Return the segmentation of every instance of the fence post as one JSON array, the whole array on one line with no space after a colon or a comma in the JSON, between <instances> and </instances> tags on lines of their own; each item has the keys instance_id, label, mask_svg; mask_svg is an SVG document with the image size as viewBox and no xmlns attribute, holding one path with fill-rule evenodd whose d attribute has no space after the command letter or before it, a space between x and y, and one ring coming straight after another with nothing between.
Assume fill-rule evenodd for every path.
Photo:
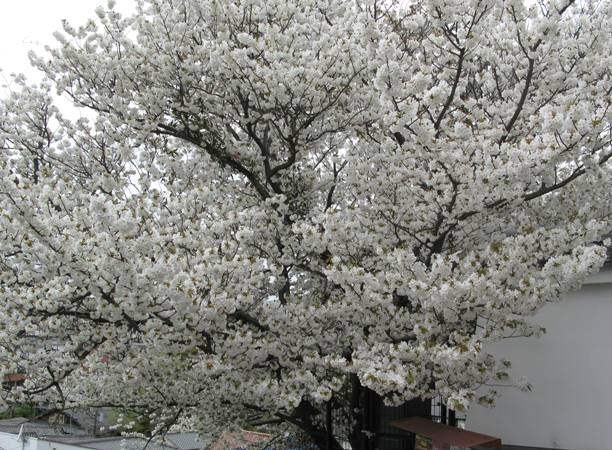
<instances>
[{"instance_id":1,"label":"fence post","mask_svg":"<svg viewBox=\"0 0 612 450\"><path fill-rule=\"evenodd\" d=\"M332 450L333 446L333 442L334 436L333 438L332 419L332 401L333 397L328 400L326 407L326 422L327 442L326 440L327 446L327 450Z\"/></svg>"},{"instance_id":2,"label":"fence post","mask_svg":"<svg viewBox=\"0 0 612 450\"><path fill-rule=\"evenodd\" d=\"M442 401L441 400L440 417L440 423L445 424L447 424L447 408L446 404Z\"/></svg>"},{"instance_id":3,"label":"fence post","mask_svg":"<svg viewBox=\"0 0 612 450\"><path fill-rule=\"evenodd\" d=\"M456 414L455 410L451 409L449 409L449 425L455 427L457 427L457 423Z\"/></svg>"}]
</instances>

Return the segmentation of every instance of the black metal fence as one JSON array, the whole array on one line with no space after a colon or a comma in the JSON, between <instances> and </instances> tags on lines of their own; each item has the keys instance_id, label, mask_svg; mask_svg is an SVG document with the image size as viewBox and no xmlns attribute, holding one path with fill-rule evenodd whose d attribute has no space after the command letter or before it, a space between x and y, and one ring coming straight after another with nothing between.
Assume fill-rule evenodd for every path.
<instances>
[{"instance_id":1,"label":"black metal fence","mask_svg":"<svg viewBox=\"0 0 612 450\"><path fill-rule=\"evenodd\" d=\"M460 414L446 407L442 399L438 397L427 401L414 400L399 406L391 407L384 405L381 398L372 391L362 391L362 413L355 415L347 396L342 396L331 402L325 413L325 420L328 433L324 450L336 450L340 447L345 450L413 450L415 437L413 433L403 431L390 425L392 421L412 416L426 417L438 422L463 428L466 419L464 414ZM359 423L355 424L356 417Z\"/></svg>"},{"instance_id":2,"label":"black metal fence","mask_svg":"<svg viewBox=\"0 0 612 450\"><path fill-rule=\"evenodd\" d=\"M441 397L436 397L431 400L431 419L437 422L446 424L460 428L464 428L466 419L465 413L460 413L446 407L446 406L443 402Z\"/></svg>"}]
</instances>

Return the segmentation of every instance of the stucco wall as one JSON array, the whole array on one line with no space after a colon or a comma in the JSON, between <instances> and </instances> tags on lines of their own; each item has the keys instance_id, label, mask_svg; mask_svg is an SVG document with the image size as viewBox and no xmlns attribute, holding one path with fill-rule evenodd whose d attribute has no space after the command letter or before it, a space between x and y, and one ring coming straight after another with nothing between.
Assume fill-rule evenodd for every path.
<instances>
[{"instance_id":1,"label":"stucco wall","mask_svg":"<svg viewBox=\"0 0 612 450\"><path fill-rule=\"evenodd\" d=\"M533 387L533 392L524 393L513 389L499 388L502 395L495 409L474 406L469 410L466 426L470 429L501 437L504 443L576 450L608 450L612 449L612 326L612 269L606 268L578 292L570 294L561 302L545 306L536 317L538 322L547 328L547 333L542 339L510 339L495 345L491 351L498 356L510 359L513 363L513 374L527 376Z\"/></svg>"}]
</instances>

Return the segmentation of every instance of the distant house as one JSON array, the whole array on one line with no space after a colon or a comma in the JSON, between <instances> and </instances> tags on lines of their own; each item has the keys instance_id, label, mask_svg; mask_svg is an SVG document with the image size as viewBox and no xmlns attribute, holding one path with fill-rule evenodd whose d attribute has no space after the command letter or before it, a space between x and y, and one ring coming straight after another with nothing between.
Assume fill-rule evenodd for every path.
<instances>
[{"instance_id":1,"label":"distant house","mask_svg":"<svg viewBox=\"0 0 612 450\"><path fill-rule=\"evenodd\" d=\"M13 385L18 385L22 384L25 380L25 375L21 374L6 374L3 380L3 384L7 384L6 385L5 387L9 387Z\"/></svg>"},{"instance_id":2,"label":"distant house","mask_svg":"<svg viewBox=\"0 0 612 450\"><path fill-rule=\"evenodd\" d=\"M496 356L510 359L513 363L513 374L526 376L533 387L532 392L523 392L510 388L497 388L502 395L494 409L472 406L468 413L466 426L470 429L502 437L503 443L554 449L587 450L610 450L612 446L612 428L609 424L610 406L612 402L612 392L610 377L612 368L612 252L609 248L607 263L600 272L589 279L579 291L568 294L561 302L546 305L533 320L547 328L547 333L540 339L509 339L496 344L491 350Z\"/></svg>"}]
</instances>

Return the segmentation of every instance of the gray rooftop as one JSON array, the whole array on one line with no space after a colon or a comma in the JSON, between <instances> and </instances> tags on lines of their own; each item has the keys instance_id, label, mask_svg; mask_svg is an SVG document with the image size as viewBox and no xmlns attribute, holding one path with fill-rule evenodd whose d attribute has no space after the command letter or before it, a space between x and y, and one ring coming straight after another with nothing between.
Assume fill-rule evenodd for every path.
<instances>
[{"instance_id":1,"label":"gray rooftop","mask_svg":"<svg viewBox=\"0 0 612 450\"><path fill-rule=\"evenodd\" d=\"M22 430L24 435L41 439L51 442L59 442L82 447L88 449L111 450L200 450L210 443L209 439L202 437L196 432L169 433L162 437L150 441L142 438L118 436L107 437L93 436L75 424L51 424L47 422L34 420L20 417L0 420L0 432L18 434Z\"/></svg>"},{"instance_id":2,"label":"gray rooftop","mask_svg":"<svg viewBox=\"0 0 612 450\"><path fill-rule=\"evenodd\" d=\"M182 450L188 450L201 449L205 447L211 443L211 439L207 436L203 436L195 432L185 432L181 433L169 433L164 436L165 441L176 448Z\"/></svg>"},{"instance_id":3,"label":"gray rooftop","mask_svg":"<svg viewBox=\"0 0 612 450\"><path fill-rule=\"evenodd\" d=\"M192 432L185 433L171 433L161 438L150 441L142 438L117 436L107 437L103 437L88 435L56 435L36 436L46 441L62 443L82 447L88 449L113 450L199 450L205 447L209 441L198 437L198 433Z\"/></svg>"},{"instance_id":4,"label":"gray rooftop","mask_svg":"<svg viewBox=\"0 0 612 450\"><path fill-rule=\"evenodd\" d=\"M21 430L26 436L39 437L73 435L84 435L87 433L76 424L51 424L45 421L38 421L19 417L8 419L0 420L0 432L18 434Z\"/></svg>"}]
</instances>

